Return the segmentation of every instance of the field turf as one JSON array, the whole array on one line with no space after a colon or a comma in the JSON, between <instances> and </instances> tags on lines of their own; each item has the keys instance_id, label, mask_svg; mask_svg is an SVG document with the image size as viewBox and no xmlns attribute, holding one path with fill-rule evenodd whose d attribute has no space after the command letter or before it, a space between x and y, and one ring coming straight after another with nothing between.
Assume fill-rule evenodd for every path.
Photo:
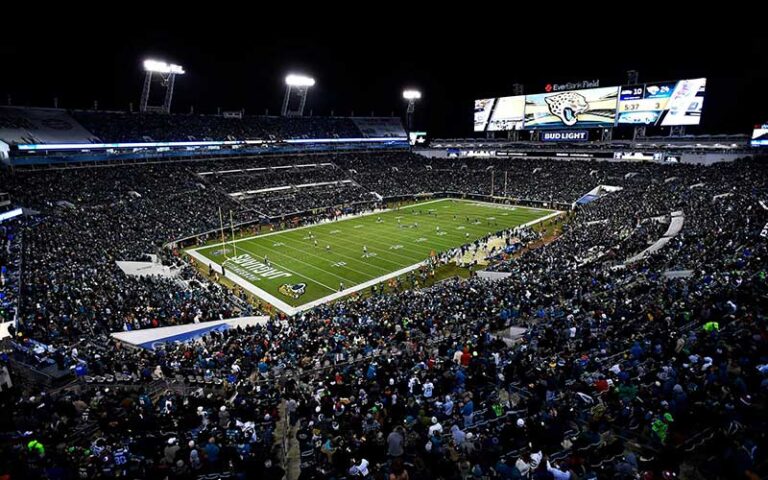
<instances>
[{"instance_id":1,"label":"field turf","mask_svg":"<svg viewBox=\"0 0 768 480\"><path fill-rule=\"evenodd\" d=\"M357 217L288 230L279 231L189 250L190 256L220 272L222 264L228 278L267 302L291 314L325 301L332 300L414 269L432 255L469 243L488 234L536 221L553 213L549 210L487 204L464 200L442 199L413 204L404 207Z\"/></svg>"}]
</instances>

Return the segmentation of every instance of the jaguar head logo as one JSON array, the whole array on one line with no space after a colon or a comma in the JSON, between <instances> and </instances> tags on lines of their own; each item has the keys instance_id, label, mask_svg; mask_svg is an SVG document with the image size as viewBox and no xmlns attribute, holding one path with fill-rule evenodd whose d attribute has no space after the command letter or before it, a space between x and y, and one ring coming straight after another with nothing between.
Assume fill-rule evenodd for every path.
<instances>
[{"instance_id":1,"label":"jaguar head logo","mask_svg":"<svg viewBox=\"0 0 768 480\"><path fill-rule=\"evenodd\" d=\"M281 294L297 299L305 293L306 289L306 283L299 283L295 284L283 284L277 289Z\"/></svg>"},{"instance_id":2,"label":"jaguar head logo","mask_svg":"<svg viewBox=\"0 0 768 480\"><path fill-rule=\"evenodd\" d=\"M572 92L566 92L546 97L545 98L550 113L560 118L563 123L568 126L572 126L576 124L578 120L578 115L589 110L589 105L584 96L578 93Z\"/></svg>"}]
</instances>

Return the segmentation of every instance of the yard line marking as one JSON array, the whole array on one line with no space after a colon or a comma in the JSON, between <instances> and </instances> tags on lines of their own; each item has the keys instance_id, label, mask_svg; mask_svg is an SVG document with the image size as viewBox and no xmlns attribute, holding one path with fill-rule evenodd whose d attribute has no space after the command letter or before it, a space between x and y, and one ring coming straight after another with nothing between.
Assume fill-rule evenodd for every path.
<instances>
[{"instance_id":1,"label":"yard line marking","mask_svg":"<svg viewBox=\"0 0 768 480\"><path fill-rule=\"evenodd\" d=\"M361 235L357 234L354 238L359 238L368 243L375 245L379 245L383 247L381 248L386 248L387 244L383 241L376 240L373 236ZM412 264L411 262L423 260L422 256L417 254L414 256L408 256L397 254L393 252L393 255L406 259L409 263L407 264ZM343 236L334 237L333 242L345 242L354 244L355 246L359 246L359 242L346 237L342 235ZM389 262L394 263L400 266L404 265L397 262ZM376 234L376 236L380 236L380 234Z\"/></svg>"},{"instance_id":2,"label":"yard line marking","mask_svg":"<svg viewBox=\"0 0 768 480\"><path fill-rule=\"evenodd\" d=\"M333 241L336 246L346 252L350 252L354 253L358 247L361 247L360 243L353 240L349 239L344 236L333 237ZM421 256L417 255L409 257L410 256L396 255L405 259L406 263L402 263L392 260L383 258L381 259L399 267L412 264L412 262L422 260ZM374 240L371 238L359 236L358 237L363 239L363 241L378 248L386 248L386 244L382 242ZM343 245L339 245L339 243L350 244L354 245L354 249ZM297 241L291 238L288 240Z\"/></svg>"},{"instance_id":3,"label":"yard line marking","mask_svg":"<svg viewBox=\"0 0 768 480\"><path fill-rule=\"evenodd\" d=\"M529 216L535 212L548 211L552 212L554 210L525 207L518 208L495 204L464 200L457 200L448 205L442 205L447 208L453 207L460 211L462 210L462 206L468 206L491 209L512 211L515 210L520 213L511 215L512 219L528 220ZM375 211L341 220L340 223L359 220L366 222L367 218L374 214L387 214L397 210L410 209L433 203L447 202L448 200L442 199L422 203L418 203L397 209L392 209ZM289 234L293 231L315 227L320 228L328 226L331 222L321 224L317 224L286 230L268 233L249 238L258 238L278 234ZM466 244L466 238L455 237L449 233L446 239L450 239L452 244L455 241L461 245ZM441 249L451 249L459 245L447 244L434 240L432 241ZM473 227L471 230L473 236L481 237L487 234L487 231L476 231ZM414 253L415 257L408 257L401 255L396 256L406 258L410 261L423 258L420 253ZM429 216L423 216L422 220L425 224L433 221ZM374 243L381 243L373 239L368 238L367 241ZM384 226L389 230L394 230L395 226ZM199 247L194 250L208 248L212 246ZM480 212L472 212L472 215L478 215ZM393 251L392 255L397 255ZM238 241L248 240L242 239ZM509 228L515 228L511 226Z\"/></svg>"},{"instance_id":4,"label":"yard line marking","mask_svg":"<svg viewBox=\"0 0 768 480\"><path fill-rule=\"evenodd\" d=\"M353 284L358 283L351 280L336 274L329 272L314 265L303 261L297 258L292 259L296 261L316 270L318 270L327 274L335 277L342 280ZM261 246L266 249L274 252L280 255L285 255L278 252L276 252L268 247ZM278 263L272 262L276 265ZM321 282L316 282L319 283Z\"/></svg>"},{"instance_id":5,"label":"yard line marking","mask_svg":"<svg viewBox=\"0 0 768 480\"><path fill-rule=\"evenodd\" d=\"M449 243L442 242L435 239L431 241L442 250L449 250L458 246L453 243L461 245L466 244L466 239L448 233L446 239ZM379 229L385 229L400 237L402 231L390 223L385 225L379 224L375 226ZM422 223L430 229L439 221L429 216L422 216ZM406 258L410 261L423 259L426 252L414 253L415 257L405 257L399 254L398 257ZM475 230L474 228L470 230L473 236L481 237L490 233L484 228L482 230ZM340 240L357 245L358 242L345 235L334 238L334 242ZM381 244L383 243L371 237L364 236L365 241L372 244ZM369 218L360 217L353 219L344 221L357 221L370 222ZM461 210L461 205L457 203L455 207ZM476 215L480 212L473 211L471 215ZM521 220L529 218L527 216L522 216ZM290 234L291 230L282 233ZM486 208L483 205L478 208ZM418 206L422 204L417 204L413 206ZM319 227L328 226L326 224ZM392 252L394 256L396 252Z\"/></svg>"},{"instance_id":6,"label":"yard line marking","mask_svg":"<svg viewBox=\"0 0 768 480\"><path fill-rule=\"evenodd\" d=\"M438 220L426 217L422 219L422 224L426 229L425 231L431 229L437 225ZM405 232L400 228L393 225L387 225L378 228L382 228L399 236ZM434 239L432 241L439 247L443 249L449 249L454 248L458 245L453 245L453 242L447 243ZM368 240L371 237L365 237L367 241L369 241L376 244L377 240ZM465 244L462 240L459 244ZM481 236L485 235L485 232L480 235ZM422 230L420 226L419 230ZM449 238L451 235L449 232Z\"/></svg>"},{"instance_id":7,"label":"yard line marking","mask_svg":"<svg viewBox=\"0 0 768 480\"><path fill-rule=\"evenodd\" d=\"M344 262L345 264L344 268L349 271L357 274L367 279L372 277L370 272L365 272L358 270L354 269ZM336 252L331 252L335 256L341 256L348 259L354 260L354 258L342 255L337 254ZM291 257L292 259L308 265L315 265L313 264L308 264L294 257ZM314 267L319 270L327 273L331 273L317 266ZM289 246L287 247L298 251L301 253L307 253L303 251ZM387 272L390 270L381 268L382 271ZM254 244L250 242L248 243ZM353 282L349 280L347 281Z\"/></svg>"},{"instance_id":8,"label":"yard line marking","mask_svg":"<svg viewBox=\"0 0 768 480\"><path fill-rule=\"evenodd\" d=\"M364 262L360 262L367 266L373 267L389 273L390 270L382 267ZM312 250L305 250L290 246L291 245L286 245L287 248L297 251L300 253L305 254ZM335 250L333 253L338 256L351 260L358 261L353 257L337 253ZM347 267L350 270L354 272L362 275L369 276L367 273L361 272L351 268ZM300 241L292 239L286 237L285 239L289 241L299 242ZM389 262L401 267L402 265L396 262ZM256 245L260 245L252 241L248 243ZM338 237L333 240L337 242L339 239ZM347 251L350 249L345 249L343 250Z\"/></svg>"},{"instance_id":9,"label":"yard line marking","mask_svg":"<svg viewBox=\"0 0 768 480\"><path fill-rule=\"evenodd\" d=\"M365 237L364 240L369 243L374 244L382 245L386 245L386 242L379 241L369 237ZM454 248L451 246L447 246L443 243L435 240L433 242L445 248ZM424 258L421 254L415 252L415 258L421 260ZM403 255L394 252L390 252L394 255L414 260L410 257L406 257ZM399 235L406 232L401 231L400 229L392 228L392 230L396 231L401 233L397 235ZM345 241L354 242L353 240L344 239Z\"/></svg>"},{"instance_id":10,"label":"yard line marking","mask_svg":"<svg viewBox=\"0 0 768 480\"><path fill-rule=\"evenodd\" d=\"M290 315L294 315L300 312L345 296L353 292L359 291L408 271L416 269L427 261L422 261L406 268L357 284L340 291L315 280L308 275L299 273L276 264L280 268L318 285L318 288L323 288L333 293L311 300L296 307L289 305L267 292L257 287L252 283L240 277L228 269L225 275L231 278L240 286L264 300L271 303ZM501 209L512 210L512 209L490 204L481 204L473 206L483 208L491 206L497 209L494 213L474 210L467 205L470 201L457 200L448 205L441 205L445 208L454 207L457 216L463 219L464 215L458 213L463 211L473 218L481 218L485 215L493 214L508 217L505 222L516 223L516 225L504 225L502 229L511 229L517 226L524 226L542 222L564 212L547 209L550 214L542 217L537 215L545 209L521 208L510 214L497 212ZM320 225L316 224L289 230L273 232L263 235L252 236L251 238L259 238L271 235L287 235L283 238L289 238L291 243L295 242L302 243L300 236L292 235L293 231L308 228L323 227L323 234L327 235L326 229L336 227L335 222L328 222ZM214 247L225 245L228 249L231 242L218 243L187 250L190 256L204 263L212 263L215 269L220 272L220 267L214 259L202 255L198 250L205 250L209 255ZM432 243L405 248L401 251L411 253L419 258L423 258L425 246L436 243L434 236L428 235L432 239ZM452 241L459 239L456 245L450 248L455 248L460 244L466 244L467 240L461 239L465 234L459 234L452 229L446 226L448 236L442 238ZM333 238L334 242L355 243L355 239L362 236L349 232ZM481 237L489 233L486 226L474 226L468 225L467 230L473 236ZM372 225L372 221L364 217L383 212L384 211L374 211L369 214L349 218L341 221L361 222ZM427 228L424 233L430 232L429 228L434 228L435 216L420 216L421 220ZM397 232L395 222L387 222L385 230L393 233ZM447 200L437 200L408 206L404 208L419 207L427 203L447 202ZM309 266L315 270L321 271L330 276L338 276L314 265ZM405 240L406 231L401 230L396 234L399 238L391 240ZM334 248L344 251L349 250L355 250L334 243ZM392 245L385 244L386 251L393 256L398 253L389 249ZM376 232L377 238L387 238L387 232ZM234 246L237 252L237 244L247 239L240 239ZM283 251L279 256L291 256ZM262 247L266 250L272 250L267 247ZM379 248L379 252L383 255L383 251ZM389 212L399 209L390 209ZM410 229L411 233L417 233ZM273 239L276 241L284 239Z\"/></svg>"},{"instance_id":11,"label":"yard line marking","mask_svg":"<svg viewBox=\"0 0 768 480\"><path fill-rule=\"evenodd\" d=\"M433 238L432 243L441 249L445 250L449 250L458 246L467 244L467 240L462 236L457 236L449 232L446 238L450 243L445 243ZM487 231L486 227L476 228L471 226L468 229L471 233L473 237L482 237L492 232ZM522 222L531 218L531 215L537 215L534 210L528 210L527 214L517 215L513 215L512 219ZM396 235L401 235L402 231L392 224L384 225L379 224L378 229L382 228L394 233ZM426 216L422 218L422 223L428 228L435 226L438 220ZM478 208L485 209L489 207L483 205L473 205L472 216L480 214L480 212L474 211ZM380 244L381 242L366 236L366 241L375 244ZM345 235L342 241L356 243L354 240L348 240ZM418 253L416 257L420 260L423 258L422 253ZM456 205L459 211L461 211L461 205ZM367 219L359 218L360 221L368 221ZM342 240L338 236L334 240ZM464 230L460 225L457 229ZM480 221L477 226L483 225ZM514 226L510 226L506 228L514 228ZM395 251L391 253L395 256ZM456 216L463 216L458 214Z\"/></svg>"},{"instance_id":12,"label":"yard line marking","mask_svg":"<svg viewBox=\"0 0 768 480\"><path fill-rule=\"evenodd\" d=\"M448 201L448 199L437 199L413 204L402 207L392 208L381 210L375 210L356 215L352 215L340 220L335 223L341 223L352 220L368 217L372 215L381 214L413 208L417 206L421 206ZM290 231L297 231L312 228L316 228L335 222L327 222L301 226L286 230L280 230L263 234L259 234L248 237L242 238L236 241L244 241L251 240L255 238L261 238L284 233ZM226 245L232 241L226 241L187 250L190 251L195 251L212 247Z\"/></svg>"},{"instance_id":13,"label":"yard line marking","mask_svg":"<svg viewBox=\"0 0 768 480\"><path fill-rule=\"evenodd\" d=\"M334 237L333 240L335 246L345 252L350 252L354 254L354 249L337 245L341 241L352 242L354 241L346 239L343 235L338 237ZM403 264L384 258L380 258L383 260L395 265L399 267L403 267ZM363 262L360 262L366 265L370 265L383 270L389 271L391 270L385 268ZM301 243L300 241L290 237L291 236L286 236L285 239L291 241ZM414 259L405 257L408 259L409 265ZM353 257L342 255L350 259L354 259ZM363 245L356 244L356 246L360 247Z\"/></svg>"},{"instance_id":14,"label":"yard line marking","mask_svg":"<svg viewBox=\"0 0 768 480\"><path fill-rule=\"evenodd\" d=\"M299 273L282 265L281 265L276 262L270 260L270 263L284 270L296 275L301 278L314 282L326 288L327 289L335 292L337 289L330 287L315 279L304 274Z\"/></svg>"}]
</instances>

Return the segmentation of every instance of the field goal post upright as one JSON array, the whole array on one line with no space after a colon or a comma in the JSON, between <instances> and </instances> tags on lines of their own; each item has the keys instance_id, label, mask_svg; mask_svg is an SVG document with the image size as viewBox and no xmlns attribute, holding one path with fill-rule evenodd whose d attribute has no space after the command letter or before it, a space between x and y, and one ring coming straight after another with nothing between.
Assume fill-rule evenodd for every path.
<instances>
[{"instance_id":1,"label":"field goal post upright","mask_svg":"<svg viewBox=\"0 0 768 480\"><path fill-rule=\"evenodd\" d=\"M220 227L221 240L222 250L224 254L225 261L229 259L224 227L223 220L223 213L220 205L219 207Z\"/></svg>"},{"instance_id":2,"label":"field goal post upright","mask_svg":"<svg viewBox=\"0 0 768 480\"><path fill-rule=\"evenodd\" d=\"M235 234L233 217L233 213L231 209L230 212L230 225L231 231L232 247L233 257L236 257Z\"/></svg>"},{"instance_id":3,"label":"field goal post upright","mask_svg":"<svg viewBox=\"0 0 768 480\"><path fill-rule=\"evenodd\" d=\"M491 168L491 189L490 191L491 197L492 200L494 195L495 179L495 170L492 166Z\"/></svg>"},{"instance_id":4,"label":"field goal post upright","mask_svg":"<svg viewBox=\"0 0 768 480\"><path fill-rule=\"evenodd\" d=\"M145 71L145 78L141 95L139 108L141 113L154 112L169 114L170 112L176 75L182 75L186 73L182 66L154 60L144 60L143 67ZM165 89L164 101L162 105L150 105L149 100L152 84L154 79L158 79L161 87Z\"/></svg>"}]
</instances>

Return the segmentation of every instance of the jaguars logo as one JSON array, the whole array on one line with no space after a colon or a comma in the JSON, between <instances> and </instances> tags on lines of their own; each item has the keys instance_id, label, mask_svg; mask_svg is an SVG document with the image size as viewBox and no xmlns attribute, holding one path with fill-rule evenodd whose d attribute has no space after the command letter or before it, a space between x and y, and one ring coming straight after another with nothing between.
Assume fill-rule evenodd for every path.
<instances>
[{"instance_id":1,"label":"jaguars logo","mask_svg":"<svg viewBox=\"0 0 768 480\"><path fill-rule=\"evenodd\" d=\"M546 97L545 98L550 113L560 118L563 123L568 126L572 126L577 123L577 116L589 110L589 104L583 95L573 92L566 92Z\"/></svg>"},{"instance_id":2,"label":"jaguars logo","mask_svg":"<svg viewBox=\"0 0 768 480\"><path fill-rule=\"evenodd\" d=\"M281 294L297 299L305 293L306 289L306 283L299 283L295 284L283 284L277 289Z\"/></svg>"}]
</instances>

